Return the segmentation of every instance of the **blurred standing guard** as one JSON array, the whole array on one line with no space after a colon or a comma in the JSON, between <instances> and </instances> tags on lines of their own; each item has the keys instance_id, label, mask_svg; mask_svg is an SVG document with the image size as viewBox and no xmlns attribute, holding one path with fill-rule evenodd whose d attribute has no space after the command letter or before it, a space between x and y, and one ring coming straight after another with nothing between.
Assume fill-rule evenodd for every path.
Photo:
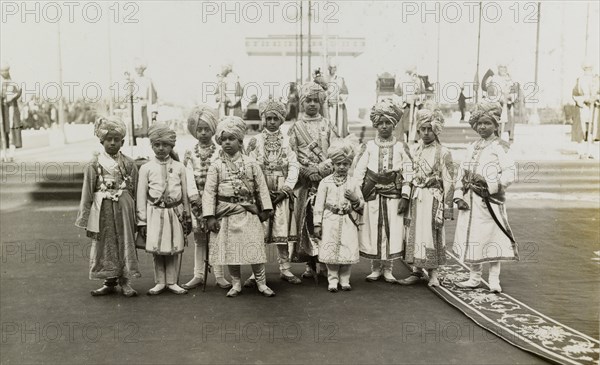
<instances>
[{"instance_id":1,"label":"blurred standing guard","mask_svg":"<svg viewBox=\"0 0 600 365\"><path fill-rule=\"evenodd\" d=\"M265 231L265 243L277 245L280 275L281 279L293 284L300 284L301 280L290 271L291 267L289 253L289 236L295 236L296 225L293 214L293 190L298 180L299 168L295 152L290 147L289 137L281 132L280 127L285 120L286 112L286 105L281 102L273 100L268 100L260 105L261 116L265 122L265 127L262 132L251 139L248 150L249 156L255 158L261 168L270 192L273 209L267 221L263 223Z\"/></svg>"},{"instance_id":2,"label":"blurred standing guard","mask_svg":"<svg viewBox=\"0 0 600 365\"><path fill-rule=\"evenodd\" d=\"M240 265L251 265L259 291L265 296L270 297L276 295L266 284L265 262L267 261L264 240L264 231L261 222L267 220L272 210L271 198L265 179L258 163L252 158L241 153L246 125L241 118L232 116L222 119L217 128L215 136L216 141L222 148L218 159L213 162L209 169L202 199L203 216L207 221L207 227L211 231L210 244L210 262L214 265L227 265L232 279L232 287L227 294L228 297L234 297L241 293L242 287Z\"/></svg>"},{"instance_id":3,"label":"blurred standing guard","mask_svg":"<svg viewBox=\"0 0 600 365\"><path fill-rule=\"evenodd\" d=\"M323 88L313 81L303 84L300 90L300 99L301 113L298 120L292 125L288 132L291 149L295 152L300 165L299 178L294 191L296 198L294 206L294 217L296 224L297 240L293 241L293 248L290 259L294 262L314 262L312 258L318 255L317 245L314 239L313 210L314 200L319 182L333 171L331 161L325 154L331 143L332 133L328 120L322 116L319 112L325 101L326 94ZM308 264L302 277L312 277L317 274ZM324 274L325 269L321 266L321 270Z\"/></svg>"},{"instance_id":4,"label":"blurred standing guard","mask_svg":"<svg viewBox=\"0 0 600 365\"><path fill-rule=\"evenodd\" d=\"M499 102L481 102L471 115L469 122L482 138L467 147L466 157L461 166L461 179L457 182L453 199L459 210L454 242L454 250L460 260L470 266L470 279L455 285L466 288L475 288L481 283L482 263L490 262L489 281L490 291L502 292L499 278L502 261L518 261L518 248L508 221L505 205L505 194L507 187L515 180L515 163L509 151L509 143L499 138L498 128L503 106Z\"/></svg>"},{"instance_id":5,"label":"blurred standing guard","mask_svg":"<svg viewBox=\"0 0 600 365\"><path fill-rule=\"evenodd\" d=\"M337 63L335 59L330 59L328 70L327 93L328 119L332 121L337 129L337 133L340 137L344 137L349 134L348 125L348 118L346 105L346 101L348 97L348 89L344 78L337 74Z\"/></svg>"},{"instance_id":6,"label":"blurred standing guard","mask_svg":"<svg viewBox=\"0 0 600 365\"><path fill-rule=\"evenodd\" d=\"M135 209L135 199L138 180L138 171L134 161L120 152L127 129L124 123L115 117L107 118L101 117L95 122L94 133L99 139L104 148L103 152L96 152L90 163L85 166L81 201L75 225L86 230L86 235L92 239L89 279L104 279L104 286L90 292L94 297L114 293L117 285L121 286L123 295L130 297L138 294L128 283L132 277L140 277L135 241L136 220Z\"/></svg>"},{"instance_id":7,"label":"blurred standing guard","mask_svg":"<svg viewBox=\"0 0 600 365\"><path fill-rule=\"evenodd\" d=\"M147 138L150 122L156 121L157 109L157 93L153 83L149 77L144 75L144 73L147 67L144 61L137 60L135 67L136 75L133 80L134 84L133 96L134 98L134 114L135 136L142 138Z\"/></svg>"},{"instance_id":8,"label":"blurred standing guard","mask_svg":"<svg viewBox=\"0 0 600 365\"><path fill-rule=\"evenodd\" d=\"M220 118L231 116L242 117L242 108L241 101L243 94L243 90L239 81L239 76L233 72L233 68L231 64L224 64L221 73L217 75L218 83L216 92L216 100L219 104L218 114Z\"/></svg>"},{"instance_id":9,"label":"blurred standing guard","mask_svg":"<svg viewBox=\"0 0 600 365\"><path fill-rule=\"evenodd\" d=\"M2 153L1 160L11 162L13 161L15 149L22 147L21 128L21 118L18 104L18 100L21 95L22 91L19 85L11 79L10 72L10 65L3 63L0 67L0 86L2 126L2 139L4 143L1 149Z\"/></svg>"},{"instance_id":10,"label":"blurred standing guard","mask_svg":"<svg viewBox=\"0 0 600 365\"><path fill-rule=\"evenodd\" d=\"M366 203L363 218L364 224L359 232L360 240L360 252L361 256L372 260L372 272L366 277L366 281L376 281L383 275L386 282L395 283L397 279L392 275L393 261L402 257L404 253L404 219L409 203L412 176L407 172L412 172L412 162L408 146L402 141L398 140L392 135L394 128L402 118L402 112L391 100L385 100L373 106L370 116L373 126L377 131L376 138L364 144L354 171L354 178L362 184L362 193Z\"/></svg>"},{"instance_id":11,"label":"blurred standing guard","mask_svg":"<svg viewBox=\"0 0 600 365\"><path fill-rule=\"evenodd\" d=\"M194 232L195 247L194 252L194 277L187 283L181 286L185 289L193 289L203 284L208 278L204 278L207 243L207 233L206 221L202 215L202 198L209 168L212 162L218 158L220 151L220 147L216 145L212 138L215 133L218 122L214 111L207 106L200 106L193 109L188 118L188 131L199 141L192 149L185 152L184 161L188 183L189 198L192 211L197 223ZM224 269L222 265L214 265L213 268L217 286L226 289L231 288L231 284L224 278ZM192 194L197 190L198 194Z\"/></svg>"},{"instance_id":12,"label":"blurred standing guard","mask_svg":"<svg viewBox=\"0 0 600 365\"><path fill-rule=\"evenodd\" d=\"M600 80L598 75L593 73L593 63L585 61L582 66L583 74L579 77L573 90L573 97L579 112L579 117L573 121L572 140L580 143L586 141L586 147L580 145L578 153L580 158L592 158L590 152L592 141L600 139Z\"/></svg>"},{"instance_id":13,"label":"blurred standing guard","mask_svg":"<svg viewBox=\"0 0 600 365\"><path fill-rule=\"evenodd\" d=\"M446 262L444 219L453 219L454 170L451 152L441 144L438 137L442 132L444 124L444 118L439 110L433 111L426 109L418 110L416 115L417 131L422 139L412 152L414 175L412 182L412 192L409 211L410 226L408 232L405 260L408 264L414 265L412 275L405 279L399 280L399 284L408 285L416 283L422 275L423 268L429 271L429 286L440 286L437 277L437 268Z\"/></svg>"}]
</instances>

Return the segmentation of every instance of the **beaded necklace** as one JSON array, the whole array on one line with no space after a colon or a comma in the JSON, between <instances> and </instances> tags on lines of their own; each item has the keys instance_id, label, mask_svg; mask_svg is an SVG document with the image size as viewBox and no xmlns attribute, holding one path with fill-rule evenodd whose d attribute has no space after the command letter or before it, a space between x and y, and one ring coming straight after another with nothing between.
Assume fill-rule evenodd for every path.
<instances>
[{"instance_id":1,"label":"beaded necklace","mask_svg":"<svg viewBox=\"0 0 600 365\"><path fill-rule=\"evenodd\" d=\"M101 164L97 160L98 155L96 155L97 169L97 173L100 184L100 192L105 193L107 198L109 198L114 201L118 201L119 197L122 195L124 188L125 190L130 179L122 169L121 162L117 153L116 158L112 156L117 162L117 168L115 171L117 175L116 178L120 178L121 182L117 191L113 193L108 190L114 190L114 181L109 180L107 181L103 175L102 170Z\"/></svg>"}]
</instances>

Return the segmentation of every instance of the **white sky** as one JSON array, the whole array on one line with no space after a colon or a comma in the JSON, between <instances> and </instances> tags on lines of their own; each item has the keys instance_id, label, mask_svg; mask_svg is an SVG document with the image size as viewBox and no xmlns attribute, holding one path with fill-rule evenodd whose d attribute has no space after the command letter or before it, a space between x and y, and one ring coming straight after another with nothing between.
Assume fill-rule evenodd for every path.
<instances>
[{"instance_id":1,"label":"white sky","mask_svg":"<svg viewBox=\"0 0 600 365\"><path fill-rule=\"evenodd\" d=\"M245 54L244 37L274 34L295 34L299 24L293 21L294 4L256 1L242 2L151 1L127 2L88 3L88 19L95 19L95 6L99 3L103 11L97 22L86 21L82 13L85 2L78 2L73 13L73 23L69 22L69 5L64 2L42 2L26 4L31 13L23 13L22 2L2 2L1 58L10 63L13 80L26 83L31 90L36 81L42 90L47 83L59 81L57 31L60 23L64 82L99 82L108 94L109 80L121 81L125 70L131 70L134 58L141 57L148 63L147 74L155 81L160 100L189 105L201 100L202 82L214 82L222 63L231 62L242 83L277 81L285 84L295 79L295 59L291 57L250 57ZM366 37L366 50L360 57L338 57L338 73L345 77L350 91L349 108L368 107L375 101L375 82L377 73L384 71L401 74L408 65L417 64L420 74L429 74L432 81L436 80L438 24L440 29L440 80L443 84L451 82L473 82L476 66L478 6L473 19L469 19L470 2L439 3L439 24L431 13L422 21L421 2L377 1L349 1L345 2L319 2L314 4L321 18L313 26L313 34L324 32L324 16L329 15L326 32L330 35ZM539 72L540 104L556 106L563 100L567 101L584 57L586 18L588 3L571 1L559 2L543 1L542 5ZM500 61L507 62L513 79L525 83L534 81L536 23L534 16L529 23L525 19L534 12L536 2L485 2L489 21L482 21L480 75ZM588 58L598 66L599 57L599 2L591 2L590 7ZM127 13L138 23L124 23ZM77 97L83 93L81 85L73 88ZM223 14L222 4L235 13ZM323 58L313 57L313 69ZM62 15L56 23L56 9L61 9ZM256 22L256 9L262 10L262 16ZM436 3L429 2L426 9L435 9ZM273 18L269 19L269 7L274 9ZM112 62L112 73L109 72L109 58ZM114 19L118 7L118 23ZM455 9L463 13L457 17ZM410 13L416 6L416 15Z\"/></svg>"}]
</instances>

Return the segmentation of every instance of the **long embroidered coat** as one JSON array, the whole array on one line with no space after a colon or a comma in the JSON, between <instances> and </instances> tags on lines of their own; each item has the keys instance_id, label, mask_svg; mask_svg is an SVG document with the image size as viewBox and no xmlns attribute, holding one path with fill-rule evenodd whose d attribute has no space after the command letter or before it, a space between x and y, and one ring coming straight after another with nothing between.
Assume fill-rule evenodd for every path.
<instances>
[{"instance_id":1,"label":"long embroidered coat","mask_svg":"<svg viewBox=\"0 0 600 365\"><path fill-rule=\"evenodd\" d=\"M412 153L414 174L412 182L412 195L410 203L410 225L407 241L405 261L420 268L431 269L435 268L446 263L444 219L453 217L453 200L455 176L451 153L447 148L441 145L437 140L430 144L426 145L420 142Z\"/></svg>"},{"instance_id":2,"label":"long embroidered coat","mask_svg":"<svg viewBox=\"0 0 600 365\"><path fill-rule=\"evenodd\" d=\"M84 170L84 178L80 206L75 225L86 230L87 236L93 239L90 255L90 279L105 279L119 277L141 277L135 245L136 218L135 213L135 199L138 177L138 170L133 160L119 152L116 160L109 156L106 152L102 152L91 160Z\"/></svg>"},{"instance_id":3,"label":"long embroidered coat","mask_svg":"<svg viewBox=\"0 0 600 365\"><path fill-rule=\"evenodd\" d=\"M291 196L298 180L299 172L299 165L297 161L296 153L290 148L289 137L279 131L272 133L266 130L252 138L249 145L248 154L257 161L264 175L268 188L271 192L284 191ZM263 223L265 231L265 242L288 245L291 236L292 241L296 240L296 227L292 209L293 205L291 199L285 199L276 206L270 219Z\"/></svg>"},{"instance_id":4,"label":"long embroidered coat","mask_svg":"<svg viewBox=\"0 0 600 365\"><path fill-rule=\"evenodd\" d=\"M340 183L336 182L332 174L321 180L316 197L313 218L314 224L322 224L322 238L319 244L319 261L326 264L353 264L359 262L359 244L358 227L359 217L357 212L362 213L364 202L359 183L349 178ZM346 190L350 190L358 196L360 203L353 208L351 202L344 197Z\"/></svg>"},{"instance_id":5,"label":"long embroidered coat","mask_svg":"<svg viewBox=\"0 0 600 365\"><path fill-rule=\"evenodd\" d=\"M359 231L361 256L372 259L391 260L402 257L404 250L404 214L400 215L397 213L400 200L403 196L408 198L411 192L412 168L412 163L408 147L403 143L395 140L391 143L380 143L375 140L367 142L363 148L364 150L358 159L354 173L354 178L361 184L364 198L366 202L363 217L364 224Z\"/></svg>"},{"instance_id":6,"label":"long embroidered coat","mask_svg":"<svg viewBox=\"0 0 600 365\"><path fill-rule=\"evenodd\" d=\"M263 174L257 162L252 158L239 153L231 157L221 150L219 158L212 163L209 169L202 199L203 213L204 218L214 216L220 221L220 229L218 233L211 232L209 247L209 260L212 265L238 265L266 263L266 256L263 227L256 213L262 210L272 210L269 191Z\"/></svg>"},{"instance_id":7,"label":"long embroidered coat","mask_svg":"<svg viewBox=\"0 0 600 365\"><path fill-rule=\"evenodd\" d=\"M477 195L471 187L471 184L480 184L485 183L492 197L491 208L504 229L512 236L504 203L504 194L507 187L515 180L515 163L509 151L509 144L494 135L486 139L480 139L469 146L458 177L453 200L461 199L468 204L469 210L459 210L453 249L461 261L468 263L478 263L494 261L509 261L518 260L518 248L516 242L512 242L509 238L495 222L481 196Z\"/></svg>"},{"instance_id":8,"label":"long embroidered coat","mask_svg":"<svg viewBox=\"0 0 600 365\"><path fill-rule=\"evenodd\" d=\"M288 131L291 149L296 153L298 162L300 166L300 174L294 192L296 199L294 206L294 218L296 222L297 241L293 243L293 247L291 251L291 262L302 262L308 260L312 256L316 256L318 248L313 236L312 207L311 198L317 193L318 182L312 182L308 176L311 172L318 172L322 179L333 172L331 161L327 159L327 151L332 140L333 136L328 120L320 115L309 117L303 112ZM311 139L307 141L306 135Z\"/></svg>"}]
</instances>

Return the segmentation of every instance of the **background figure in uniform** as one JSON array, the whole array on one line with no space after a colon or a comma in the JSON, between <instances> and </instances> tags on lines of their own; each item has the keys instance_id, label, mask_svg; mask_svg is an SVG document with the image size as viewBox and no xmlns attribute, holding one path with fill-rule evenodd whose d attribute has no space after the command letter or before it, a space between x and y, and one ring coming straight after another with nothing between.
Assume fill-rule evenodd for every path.
<instances>
[{"instance_id":1,"label":"background figure in uniform","mask_svg":"<svg viewBox=\"0 0 600 365\"><path fill-rule=\"evenodd\" d=\"M138 61L135 66L136 74L133 79L134 85L134 115L135 137L148 138L148 129L151 122L156 120L157 110L157 93L153 83L149 77L144 75L144 73L147 67L144 62Z\"/></svg>"},{"instance_id":2,"label":"background figure in uniform","mask_svg":"<svg viewBox=\"0 0 600 365\"><path fill-rule=\"evenodd\" d=\"M486 82L487 92L487 98L494 101L500 102L503 108L503 117L500 121L500 128L499 132L501 138L502 136L502 128L508 133L509 141L514 141L514 109L513 107L517 96L515 88L516 86L508 72L506 64L498 64L497 68L498 74L489 77Z\"/></svg>"},{"instance_id":3,"label":"background figure in uniform","mask_svg":"<svg viewBox=\"0 0 600 365\"><path fill-rule=\"evenodd\" d=\"M239 81L239 76L234 72L231 64L222 65L222 72L217 76L219 80L215 94L216 94L216 100L219 104L218 110L220 119L226 116L233 116L242 117L242 110L241 101L243 94L243 90Z\"/></svg>"},{"instance_id":4,"label":"background figure in uniform","mask_svg":"<svg viewBox=\"0 0 600 365\"><path fill-rule=\"evenodd\" d=\"M599 76L594 73L593 64L587 61L582 64L583 74L577 80L572 95L578 109L579 118L574 118L572 132L572 140L580 143L578 150L579 158L591 158L590 149L592 140L598 140L600 133L600 115L599 111L600 103L600 84ZM585 147L581 143L589 140Z\"/></svg>"},{"instance_id":5,"label":"background figure in uniform","mask_svg":"<svg viewBox=\"0 0 600 365\"><path fill-rule=\"evenodd\" d=\"M462 86L460 90L460 94L458 100L458 105L461 115L460 123L461 122L465 121L466 101L467 99L471 99L473 97L466 97L464 94L464 86Z\"/></svg>"},{"instance_id":6,"label":"background figure in uniform","mask_svg":"<svg viewBox=\"0 0 600 365\"><path fill-rule=\"evenodd\" d=\"M337 134L342 138L348 135L348 118L346 106L346 101L348 97L348 89L345 82L345 79L337 74L337 63L334 59L330 59L328 70L327 84L327 98L328 114L326 116L336 128Z\"/></svg>"},{"instance_id":7,"label":"background figure in uniform","mask_svg":"<svg viewBox=\"0 0 600 365\"><path fill-rule=\"evenodd\" d=\"M5 144L2 149L7 148L7 154L0 157L4 161L12 161L14 157L14 152L16 148L22 148L21 129L21 119L18 104L18 100L21 95L22 90L16 82L12 81L10 74L10 65L4 63L0 66L1 110L3 129L3 138Z\"/></svg>"},{"instance_id":8,"label":"background figure in uniform","mask_svg":"<svg viewBox=\"0 0 600 365\"><path fill-rule=\"evenodd\" d=\"M394 128L401 118L402 112L392 101L386 100L376 104L371 111L370 118L377 131L376 138L364 144L354 171L354 177L362 186L362 193L366 203L363 216L363 223L359 231L360 251L361 256L372 260L372 272L366 277L366 281L376 281L383 275L386 282L395 284L396 280L392 273L393 261L403 256L404 250L404 218L408 208L411 189L411 177L406 170L412 171L412 163L408 146L393 135Z\"/></svg>"},{"instance_id":9,"label":"background figure in uniform","mask_svg":"<svg viewBox=\"0 0 600 365\"><path fill-rule=\"evenodd\" d=\"M403 109L402 118L399 122L395 130L394 134L399 141L404 142L416 138L416 131L410 130L414 128L414 115L419 108L421 107L425 92L425 84L422 79L418 76L416 66L411 66L406 69L405 77L397 79L396 92L403 102Z\"/></svg>"},{"instance_id":10,"label":"background figure in uniform","mask_svg":"<svg viewBox=\"0 0 600 365\"><path fill-rule=\"evenodd\" d=\"M297 87L295 82L290 83L290 88L287 97L287 106L286 104L287 109L286 120L290 120L294 121L297 119L299 111L299 97Z\"/></svg>"}]
</instances>

